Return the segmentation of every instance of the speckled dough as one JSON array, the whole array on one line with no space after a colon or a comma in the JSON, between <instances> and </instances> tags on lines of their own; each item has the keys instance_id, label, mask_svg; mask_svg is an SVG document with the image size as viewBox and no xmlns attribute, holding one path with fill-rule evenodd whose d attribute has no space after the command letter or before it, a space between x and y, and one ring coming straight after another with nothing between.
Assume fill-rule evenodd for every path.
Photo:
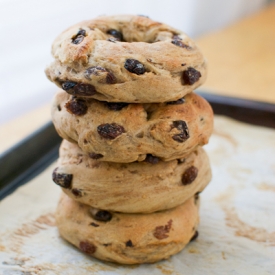
<instances>
[{"instance_id":1,"label":"speckled dough","mask_svg":"<svg viewBox=\"0 0 275 275\"><path fill-rule=\"evenodd\" d=\"M144 162L123 164L94 160L82 152L78 146L69 142L64 140L60 149L60 156L55 170L53 176L56 182L68 196L75 200L93 207L111 211L115 211L127 213L146 213L168 209L175 207L183 203L196 193L202 192L211 179L211 171L208 157L203 149L199 148L183 160L175 160L167 162L160 161L156 164L152 164ZM72 175L71 180L65 187L62 178L68 175ZM185 183L186 174L188 177L189 181ZM191 173L187 174L193 168Z\"/></svg>"},{"instance_id":2,"label":"speckled dough","mask_svg":"<svg viewBox=\"0 0 275 275\"><path fill-rule=\"evenodd\" d=\"M79 101L75 100L65 92L61 91L55 97L52 107L52 114L53 122L57 131L61 137L70 141L78 144L84 152L101 155L100 161L107 161L125 163L144 160L148 153L165 161L181 158L186 156L198 147L207 143L212 132L213 124L213 113L209 104L201 97L193 93L189 94L184 98L185 102L180 104L169 104L165 103L155 104L129 104L118 110L111 109L109 104L92 99L88 99ZM83 110L84 114L80 115L71 113L65 106L78 106L73 108L73 112L78 113ZM77 101L75 105L70 103Z\"/></svg>"},{"instance_id":3,"label":"speckled dough","mask_svg":"<svg viewBox=\"0 0 275 275\"><path fill-rule=\"evenodd\" d=\"M97 214L97 209L92 209L88 206L78 203L67 196L63 194L58 205L56 213L56 220L57 226L62 237L77 247L82 251L94 257L102 260L126 264L150 263L169 258L170 256L179 252L196 234L196 229L199 221L198 208L198 201L193 198L189 199L186 203L170 210L163 211L150 214L132 214L110 213L109 221L99 221L93 217Z\"/></svg>"},{"instance_id":4,"label":"speckled dough","mask_svg":"<svg viewBox=\"0 0 275 275\"><path fill-rule=\"evenodd\" d=\"M92 20L79 23L60 34L55 40L52 46L52 54L55 60L46 70L47 77L61 88L67 80L79 85L74 88L66 86L67 92L73 94L92 97L102 101L136 103L165 102L179 99L201 85L206 80L206 62L200 51L193 41L184 33L171 27L142 16L122 15L118 16L102 16ZM136 60L141 63L135 70L128 70L125 65L128 59Z\"/></svg>"}]
</instances>

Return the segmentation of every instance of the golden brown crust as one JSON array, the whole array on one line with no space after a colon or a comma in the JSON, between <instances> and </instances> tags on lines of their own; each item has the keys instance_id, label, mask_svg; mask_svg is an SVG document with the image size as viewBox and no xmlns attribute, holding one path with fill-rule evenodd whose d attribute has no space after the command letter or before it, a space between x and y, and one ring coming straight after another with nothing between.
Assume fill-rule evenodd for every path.
<instances>
[{"instance_id":1,"label":"golden brown crust","mask_svg":"<svg viewBox=\"0 0 275 275\"><path fill-rule=\"evenodd\" d=\"M194 235L199 221L198 208L198 201L193 198L189 199L186 203L175 208L165 211L157 212L150 214L132 214L110 213L112 218L108 221L99 221L93 217L97 210L91 208L75 201L63 194L61 197L56 213L56 222L61 236L84 252L94 257L102 260L126 264L150 263L169 258L170 256L179 252L191 239Z\"/></svg>"},{"instance_id":2,"label":"golden brown crust","mask_svg":"<svg viewBox=\"0 0 275 275\"><path fill-rule=\"evenodd\" d=\"M47 77L61 88L64 82L69 81L90 85L94 88L94 93L85 96L90 96L101 101L138 103L153 102L165 102L179 99L205 82L207 72L205 59L193 41L184 33L166 25L141 16L122 15L120 16L104 16L88 21L81 22L65 31L56 38L52 47L52 53L55 60L46 70ZM133 59L139 61L144 67L145 71L141 74L133 73L125 68L126 59ZM113 77L110 83L104 73L94 74L87 76L86 69L97 66L111 73ZM122 41L118 41L115 37L107 32L114 29L123 35ZM188 81L185 76L190 68L194 70L196 77ZM77 37L81 37L80 43L73 43ZM74 93L73 89L67 92ZM82 32L83 35L76 35Z\"/></svg>"},{"instance_id":3,"label":"golden brown crust","mask_svg":"<svg viewBox=\"0 0 275 275\"><path fill-rule=\"evenodd\" d=\"M165 103L155 104L127 104L119 110L114 110L106 103L91 99L85 99L82 103L87 106L87 111L81 115L76 115L68 111L68 105L73 104L76 99L72 100L71 96L61 90L55 97L52 107L52 118L57 131L61 137L71 142L77 143L84 152L89 153L94 153L102 155L101 161L107 161L125 163L137 161L143 161L150 154L166 161L184 157L189 154L199 146L206 144L212 132L213 124L213 113L209 104L201 97L193 93L189 94L184 98L185 102L181 104L169 104Z\"/></svg>"},{"instance_id":4,"label":"golden brown crust","mask_svg":"<svg viewBox=\"0 0 275 275\"><path fill-rule=\"evenodd\" d=\"M199 148L183 160L175 160L167 162L160 161L156 164L151 164L146 162L123 164L107 162L103 162L99 160L94 160L80 150L78 146L67 141L63 141L60 150L60 156L57 165L58 168L54 170L54 178L58 175L72 175L70 185L63 186L62 190L69 196L79 202L98 208L111 211L115 211L127 213L148 213L172 208L183 203L196 193L202 192L211 179L211 171L209 161L207 156L203 149ZM58 180L54 180L59 184Z\"/></svg>"}]
</instances>

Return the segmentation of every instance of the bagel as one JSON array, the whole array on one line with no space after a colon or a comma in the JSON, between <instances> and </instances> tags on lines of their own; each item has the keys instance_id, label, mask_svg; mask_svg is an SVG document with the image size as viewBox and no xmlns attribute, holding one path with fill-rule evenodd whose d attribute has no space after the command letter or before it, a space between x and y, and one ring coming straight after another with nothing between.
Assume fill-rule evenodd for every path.
<instances>
[{"instance_id":1,"label":"bagel","mask_svg":"<svg viewBox=\"0 0 275 275\"><path fill-rule=\"evenodd\" d=\"M55 40L52 46L52 54L55 60L46 69L46 74L49 79L72 95L84 97L91 97L101 101L137 103L149 103L174 101L185 96L205 82L207 72L205 59L196 45L186 34L169 26L152 20L143 16L121 15L119 16L103 16L76 24L59 35Z\"/></svg>"},{"instance_id":2,"label":"bagel","mask_svg":"<svg viewBox=\"0 0 275 275\"><path fill-rule=\"evenodd\" d=\"M79 202L104 210L121 212L126 213L149 213L172 208L181 204L195 194L202 192L211 179L211 171L209 161L205 151L201 148L193 152L183 160L174 160L167 162L160 161L156 164L152 164L143 162L137 162L126 164L107 162L91 159L88 155L83 153L77 145L68 142L64 140L60 148L60 152L57 167L53 172L53 181L60 186L64 192L73 199Z\"/></svg>"},{"instance_id":3,"label":"bagel","mask_svg":"<svg viewBox=\"0 0 275 275\"><path fill-rule=\"evenodd\" d=\"M173 209L147 214L131 214L113 213L92 208L86 205L77 202L62 193L56 212L56 223L61 236L85 253L91 256L102 260L125 264L151 263L167 258L183 249L192 239L196 238L198 234L196 230L199 222L199 215L198 213L199 203L198 199L191 198L183 204Z\"/></svg>"},{"instance_id":4,"label":"bagel","mask_svg":"<svg viewBox=\"0 0 275 275\"><path fill-rule=\"evenodd\" d=\"M103 161L108 161L122 163L146 160L150 162L155 162L159 159L166 161L182 158L189 154L199 146L206 144L212 132L213 124L213 112L208 102L194 93L190 93L180 100L168 103L140 104L112 103L103 102L92 99L83 99L75 98L61 90L55 97L52 106L52 119L56 129L61 137L71 142L78 143L79 147L85 152Z\"/></svg>"}]
</instances>

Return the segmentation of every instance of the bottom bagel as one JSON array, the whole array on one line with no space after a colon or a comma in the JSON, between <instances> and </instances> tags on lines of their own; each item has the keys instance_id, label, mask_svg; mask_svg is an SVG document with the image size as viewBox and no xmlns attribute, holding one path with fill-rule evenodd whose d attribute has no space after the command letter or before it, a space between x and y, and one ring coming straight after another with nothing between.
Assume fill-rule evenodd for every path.
<instances>
[{"instance_id":1,"label":"bottom bagel","mask_svg":"<svg viewBox=\"0 0 275 275\"><path fill-rule=\"evenodd\" d=\"M199 221L199 216L198 212L199 204L199 200L198 196L194 196L181 205L172 209L156 212L149 214L128 214L113 212L113 213L93 208L75 201L70 198L66 195L62 193L56 212L56 222L61 236L68 241L80 249L81 251L101 260L125 264L130 264L151 263L166 259L182 250L187 244L197 236L197 228Z\"/></svg>"}]
</instances>

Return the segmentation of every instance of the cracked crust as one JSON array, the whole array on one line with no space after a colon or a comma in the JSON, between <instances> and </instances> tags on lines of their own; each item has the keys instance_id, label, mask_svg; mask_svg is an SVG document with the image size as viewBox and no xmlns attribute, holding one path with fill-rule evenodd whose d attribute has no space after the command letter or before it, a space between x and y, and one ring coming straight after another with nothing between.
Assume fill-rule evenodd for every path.
<instances>
[{"instance_id":1,"label":"cracked crust","mask_svg":"<svg viewBox=\"0 0 275 275\"><path fill-rule=\"evenodd\" d=\"M193 197L180 206L169 210L157 212L150 214L133 214L111 213L111 220L106 222L96 220L93 215L97 210L83 204L77 202L62 194L56 213L56 223L62 237L77 247L83 252L91 256L102 260L126 264L150 263L169 258L172 255L177 253L185 247L196 233L196 229L199 222L199 216L198 212L199 202Z\"/></svg>"},{"instance_id":2,"label":"cracked crust","mask_svg":"<svg viewBox=\"0 0 275 275\"><path fill-rule=\"evenodd\" d=\"M199 146L206 144L212 132L213 124L213 113L211 108L207 101L193 92L184 97L184 102L180 104L169 104L165 103L153 104L127 104L119 110L111 110L107 102L101 102L94 99L83 99L87 107L87 113L80 115L71 113L71 110L68 111L68 106L77 99L72 99L72 97L62 90L55 97L52 107L52 114L53 122L57 131L61 137L73 143L77 143L84 152L92 154L101 155L100 161L107 161L125 163L144 160L151 155L165 161L182 158L188 155Z\"/></svg>"},{"instance_id":3,"label":"cracked crust","mask_svg":"<svg viewBox=\"0 0 275 275\"><path fill-rule=\"evenodd\" d=\"M99 160L93 160L76 145L64 140L60 148L60 156L56 168L53 173L55 182L63 187L62 190L73 199L77 201L91 206L97 208L110 211L116 211L126 213L149 213L172 208L183 203L196 193L202 192L211 179L211 171L209 161L205 151L201 148L193 152L183 160L175 160L167 162L160 161L156 164L151 164L146 162L123 164L107 162L103 162ZM184 184L183 178L190 167L195 167L198 171L188 184ZM61 184L55 179L59 175L66 175L71 177L70 186Z\"/></svg>"},{"instance_id":4,"label":"cracked crust","mask_svg":"<svg viewBox=\"0 0 275 275\"><path fill-rule=\"evenodd\" d=\"M46 74L49 79L60 87L67 81L93 86L93 92L85 95L102 101L138 103L165 102L179 99L192 91L205 82L207 72L205 59L196 45L186 34L171 27L142 16L122 15L118 16L102 16L92 20L79 23L66 30L57 37L52 46L52 54L55 61L46 68ZM126 59L133 59L139 61L144 67L145 72L141 74L131 72L125 68ZM87 74L87 69L97 66L107 71L91 75ZM191 68L198 72L197 77L193 77L192 81L186 80L186 72ZM117 30L123 37L122 42L107 32L111 30ZM75 44L75 37L81 37L80 43ZM70 93L75 93L71 89Z\"/></svg>"}]
</instances>

